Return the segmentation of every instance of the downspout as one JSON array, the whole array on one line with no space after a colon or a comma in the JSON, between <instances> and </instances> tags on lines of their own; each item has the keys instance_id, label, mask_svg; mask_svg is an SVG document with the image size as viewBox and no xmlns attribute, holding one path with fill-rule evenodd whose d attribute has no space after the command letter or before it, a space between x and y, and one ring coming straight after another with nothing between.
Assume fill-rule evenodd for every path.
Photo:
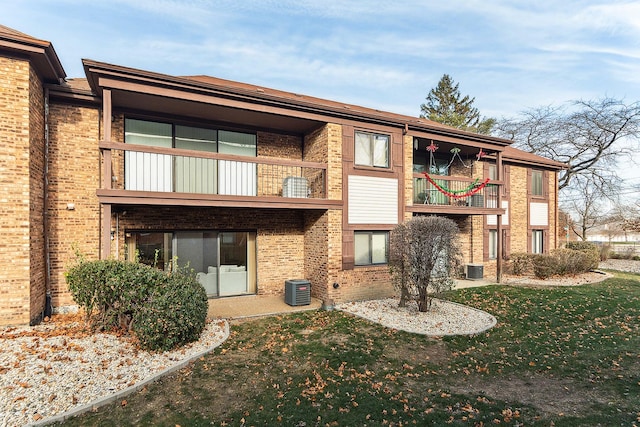
<instances>
[{"instance_id":1,"label":"downspout","mask_svg":"<svg viewBox=\"0 0 640 427\"><path fill-rule=\"evenodd\" d=\"M46 292L44 312L44 317L51 317L52 311L51 282L51 269L49 231L49 223L48 218L49 202L48 197L49 193L48 189L49 185L48 177L49 169L49 89L45 87L44 98L44 141L45 145L44 150L44 160L43 177L44 181L43 196L43 224L44 244L45 266L45 288Z\"/></svg>"},{"instance_id":2,"label":"downspout","mask_svg":"<svg viewBox=\"0 0 640 427\"><path fill-rule=\"evenodd\" d=\"M470 222L470 264L474 263L474 221L473 215L469 215L468 217Z\"/></svg>"}]
</instances>

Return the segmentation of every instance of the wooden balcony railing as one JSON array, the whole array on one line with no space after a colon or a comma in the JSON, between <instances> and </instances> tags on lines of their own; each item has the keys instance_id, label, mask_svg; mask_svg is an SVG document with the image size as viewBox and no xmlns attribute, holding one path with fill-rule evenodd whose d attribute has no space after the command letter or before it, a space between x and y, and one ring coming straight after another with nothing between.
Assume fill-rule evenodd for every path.
<instances>
[{"instance_id":1,"label":"wooden balcony railing","mask_svg":"<svg viewBox=\"0 0 640 427\"><path fill-rule=\"evenodd\" d=\"M99 143L103 161L102 190L119 190L143 192L184 193L203 195L243 196L323 199L327 199L327 165L323 163L260 157L251 157L168 148L109 142Z\"/></svg>"},{"instance_id":2,"label":"wooden balcony railing","mask_svg":"<svg viewBox=\"0 0 640 427\"><path fill-rule=\"evenodd\" d=\"M489 183L479 190L470 195L462 197L452 197L439 190L435 185L430 182L422 175L415 174L413 181L413 201L414 205L444 206L473 208L484 209L498 209L498 192L500 188L499 183ZM445 176L430 176L439 187L449 190L450 193L463 195L470 192L471 186L476 182L475 179Z\"/></svg>"}]
</instances>

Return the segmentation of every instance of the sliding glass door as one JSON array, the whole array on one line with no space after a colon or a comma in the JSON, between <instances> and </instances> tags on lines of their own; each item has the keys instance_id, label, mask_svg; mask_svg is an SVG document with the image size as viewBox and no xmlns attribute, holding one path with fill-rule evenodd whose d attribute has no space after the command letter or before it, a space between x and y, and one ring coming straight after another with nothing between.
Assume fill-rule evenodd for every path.
<instances>
[{"instance_id":1,"label":"sliding glass door","mask_svg":"<svg viewBox=\"0 0 640 427\"><path fill-rule=\"evenodd\" d=\"M218 194L244 196L255 196L257 192L257 167L255 162L209 159L195 156L183 156L125 151L125 186L126 190L194 193L205 194ZM249 157L257 157L257 138L255 134L188 126L134 119L125 119L125 143L157 147L183 149L209 153L218 153Z\"/></svg>"},{"instance_id":2,"label":"sliding glass door","mask_svg":"<svg viewBox=\"0 0 640 427\"><path fill-rule=\"evenodd\" d=\"M181 266L187 266L196 272L196 277L210 297L252 294L256 293L256 233L243 231L211 231L142 232L128 232L129 258L133 259L137 254L139 261L163 269L168 269L173 260Z\"/></svg>"},{"instance_id":3,"label":"sliding glass door","mask_svg":"<svg viewBox=\"0 0 640 427\"><path fill-rule=\"evenodd\" d=\"M127 190L144 191L152 191L171 192L173 185L173 170L171 162L171 156L162 154L127 151L125 155L125 184ZM171 124L136 120L125 120L125 143L168 148L172 148L172 128Z\"/></svg>"},{"instance_id":4,"label":"sliding glass door","mask_svg":"<svg viewBox=\"0 0 640 427\"><path fill-rule=\"evenodd\" d=\"M256 163L234 161L220 160L219 171L220 183L219 194L250 196L255 196L257 191L257 174ZM256 157L257 153L256 140L255 135L226 131L219 131L219 139L218 143L219 153Z\"/></svg>"}]
</instances>

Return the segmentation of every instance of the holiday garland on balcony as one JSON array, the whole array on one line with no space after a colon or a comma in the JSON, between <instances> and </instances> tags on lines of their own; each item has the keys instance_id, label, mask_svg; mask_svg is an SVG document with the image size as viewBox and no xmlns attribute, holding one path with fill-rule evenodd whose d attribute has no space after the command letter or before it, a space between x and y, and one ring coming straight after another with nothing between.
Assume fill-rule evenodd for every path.
<instances>
[{"instance_id":1,"label":"holiday garland on balcony","mask_svg":"<svg viewBox=\"0 0 640 427\"><path fill-rule=\"evenodd\" d=\"M456 199L465 198L477 193L483 189L488 183L490 179L486 178L484 181L480 182L478 178L466 188L462 190L452 190L435 182L428 174L429 173L424 172L426 179L440 192L448 196Z\"/></svg>"},{"instance_id":2,"label":"holiday garland on balcony","mask_svg":"<svg viewBox=\"0 0 640 427\"><path fill-rule=\"evenodd\" d=\"M423 172L424 175L429 182L440 192L451 198L459 199L471 196L482 190L488 183L491 179L487 178L480 183L478 178L472 183L464 189L460 190L452 190L435 182L428 174L427 172ZM467 165L460 156L460 148L456 147L450 150L452 157L450 162L447 166L448 169L457 157L465 167L469 168L473 165ZM439 148L432 140L430 144L426 149L430 154L429 170L432 169L435 162L434 158L434 154ZM480 148L480 149L476 156L479 161L488 154Z\"/></svg>"}]
</instances>

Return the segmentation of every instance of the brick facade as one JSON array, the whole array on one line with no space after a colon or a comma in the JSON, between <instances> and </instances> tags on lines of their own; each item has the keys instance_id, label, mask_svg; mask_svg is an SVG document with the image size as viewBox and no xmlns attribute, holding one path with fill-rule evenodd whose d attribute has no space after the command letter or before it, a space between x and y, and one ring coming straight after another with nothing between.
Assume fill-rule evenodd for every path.
<instances>
[{"instance_id":1,"label":"brick facade","mask_svg":"<svg viewBox=\"0 0 640 427\"><path fill-rule=\"evenodd\" d=\"M31 247L30 238L31 219L29 202L31 186L30 179L30 96L30 66L28 61L11 58L0 57L0 140L4 142L0 155L0 181L4 190L0 199L1 237L0 254L5 265L0 271L0 324L24 324L30 322L32 315L31 311L30 278Z\"/></svg>"},{"instance_id":2,"label":"brick facade","mask_svg":"<svg viewBox=\"0 0 640 427\"><path fill-rule=\"evenodd\" d=\"M95 190L99 187L100 167L99 160L96 155L99 136L99 112L97 108L85 107L51 102L49 109L49 137L50 141L49 154L49 179L48 202L49 234L52 303L54 307L63 307L73 304L67 288L64 273L76 259L76 253L91 259L97 258L99 251L99 239L100 209Z\"/></svg>"},{"instance_id":3,"label":"brick facade","mask_svg":"<svg viewBox=\"0 0 640 427\"><path fill-rule=\"evenodd\" d=\"M431 124L377 111L274 92L255 102L268 88L252 93L243 85L240 97L229 104L234 87L223 97L213 93L210 85L197 88L199 102L186 97L176 101L175 92L163 97L164 83L127 104L128 90L121 91L117 97L101 99L103 89L95 86L101 79L88 77L85 83L59 81L62 70L37 69L25 55L5 54L6 46L0 55L0 139L4 145L0 151L0 182L4 183L0 206L0 251L6 267L0 270L0 325L36 323L43 317L48 291L54 310L73 305L64 276L79 254L88 259L97 259L102 255L122 259L130 256L130 235L144 231L164 232L185 231L248 231L255 239L257 267L254 271L257 295L283 295L286 279L310 279L313 296L322 299L328 307L341 302L391 296L394 292L386 265L354 266L354 231L389 231L395 224L349 224L347 177L359 175L397 180L399 222L413 217L413 136L406 122L418 123L420 137L431 138ZM248 207L250 202L235 206L227 194L205 203L180 203L169 197L148 204L138 193L124 190L124 149L112 150L111 171L103 171L99 142L106 137L102 120L111 121L111 143L124 142L124 112L129 112L160 121L192 123L215 127L217 118L224 128L245 129L257 136L257 158L270 159L256 167L259 190L255 197L264 202L260 207ZM516 163L510 166L509 226L511 252L527 251L529 227L528 167ZM465 263L481 263L486 258L486 222L483 214L444 213L458 223ZM389 169L355 166L354 132L358 129L391 136ZM303 204L291 198L283 198L283 179L290 175L306 178L313 189L307 196L323 203L322 207ZM557 246L557 164L548 170L549 248ZM451 175L469 178L484 178L483 162L474 162L472 169L456 163L451 168ZM443 126L444 139L464 145L466 140ZM153 111L140 111L144 99L164 103ZM101 190L114 191L123 203L102 200ZM102 173L112 175L111 188L103 189ZM326 164L326 177L321 166L303 167L301 161ZM486 262L485 275L495 271L495 261ZM153 81L153 73L145 73L143 87ZM502 144L490 139L482 144ZM273 98L282 102L269 107ZM113 73L130 73L117 68ZM125 104L112 107L111 101ZM219 120L217 113L227 114Z\"/></svg>"}]
</instances>

